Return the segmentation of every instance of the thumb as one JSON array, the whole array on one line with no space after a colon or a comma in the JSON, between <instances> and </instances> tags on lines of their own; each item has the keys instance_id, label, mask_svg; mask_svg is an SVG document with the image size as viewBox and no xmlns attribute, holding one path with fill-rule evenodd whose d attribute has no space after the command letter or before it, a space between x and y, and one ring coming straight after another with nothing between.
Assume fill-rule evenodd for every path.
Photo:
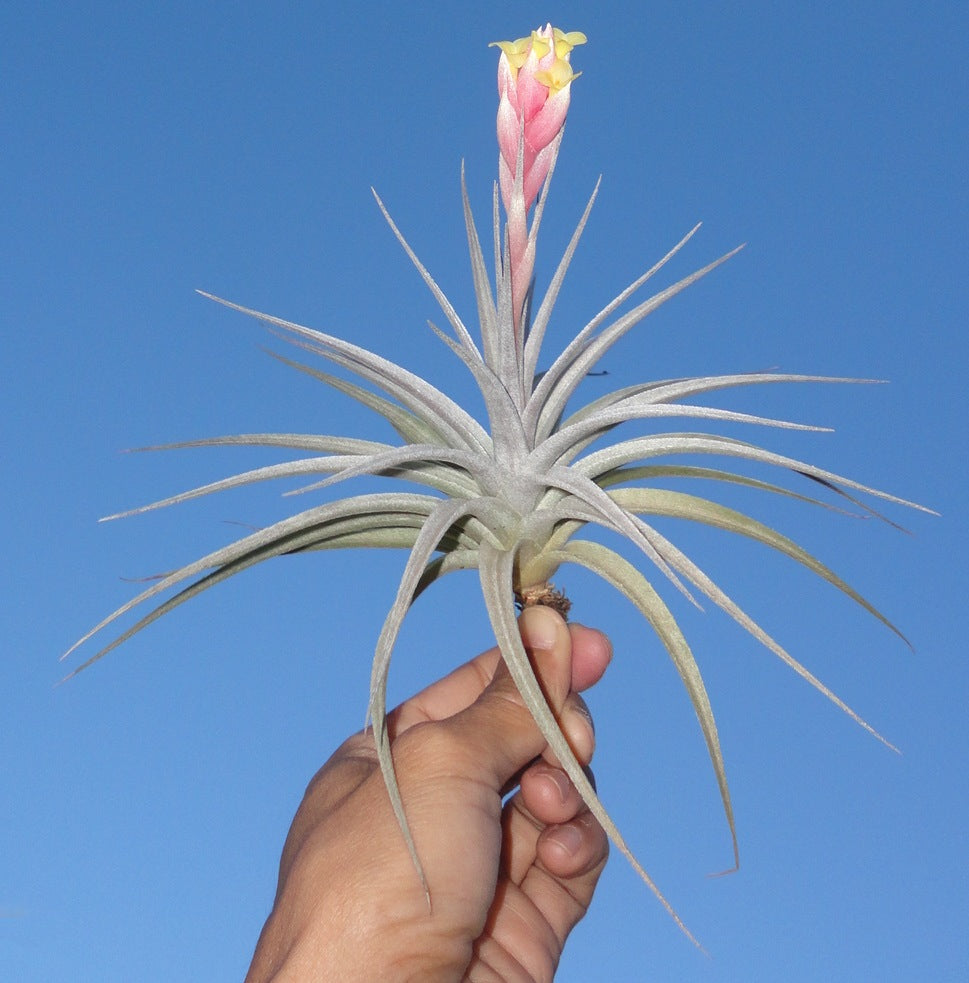
<instances>
[{"instance_id":1,"label":"thumb","mask_svg":"<svg viewBox=\"0 0 969 983\"><path fill-rule=\"evenodd\" d=\"M454 740L462 746L483 777L498 789L544 750L546 743L522 698L502 657L490 683L474 703L447 722ZM519 619L519 631L533 669L553 713L558 715L571 688L572 665L571 636L564 619L549 607L533 606L525 609Z\"/></svg>"}]
</instances>

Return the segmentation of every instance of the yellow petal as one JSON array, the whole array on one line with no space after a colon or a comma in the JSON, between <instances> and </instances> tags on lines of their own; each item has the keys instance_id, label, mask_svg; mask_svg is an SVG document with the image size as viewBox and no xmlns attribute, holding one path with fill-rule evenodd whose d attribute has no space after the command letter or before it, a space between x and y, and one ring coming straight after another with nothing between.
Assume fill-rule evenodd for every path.
<instances>
[{"instance_id":1,"label":"yellow petal","mask_svg":"<svg viewBox=\"0 0 969 983\"><path fill-rule=\"evenodd\" d=\"M550 41L542 34L538 31L533 31L530 39L531 45L531 49L535 54L538 59L543 58L549 51L551 47Z\"/></svg>"},{"instance_id":2,"label":"yellow petal","mask_svg":"<svg viewBox=\"0 0 969 983\"><path fill-rule=\"evenodd\" d=\"M553 28L555 43L556 58L564 58L575 46L587 43L587 37L581 32L564 32L557 28Z\"/></svg>"},{"instance_id":3,"label":"yellow petal","mask_svg":"<svg viewBox=\"0 0 969 983\"><path fill-rule=\"evenodd\" d=\"M495 46L499 47L504 54L511 68L515 73L524 64L527 59L531 45L533 39L529 38L521 38L514 41L503 41L490 43L488 47Z\"/></svg>"},{"instance_id":4,"label":"yellow petal","mask_svg":"<svg viewBox=\"0 0 969 983\"><path fill-rule=\"evenodd\" d=\"M535 80L548 87L551 93L558 92L581 74L572 72L571 67L568 62L563 59L556 59L549 70L536 72L534 76Z\"/></svg>"}]
</instances>

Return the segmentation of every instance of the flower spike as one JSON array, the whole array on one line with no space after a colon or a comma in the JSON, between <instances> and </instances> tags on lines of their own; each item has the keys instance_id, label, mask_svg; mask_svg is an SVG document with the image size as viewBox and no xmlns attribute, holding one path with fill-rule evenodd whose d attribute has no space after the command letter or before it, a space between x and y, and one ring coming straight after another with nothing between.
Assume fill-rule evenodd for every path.
<instances>
[{"instance_id":1,"label":"flower spike","mask_svg":"<svg viewBox=\"0 0 969 983\"><path fill-rule=\"evenodd\" d=\"M493 42L501 51L498 69L499 106L497 120L499 151L499 182L506 213L515 332L520 334L522 310L534 267L534 243L529 242L527 215L548 175L569 107L571 82L575 77L568 59L574 46L587 42L585 35L578 32L565 33L549 25L528 37L511 42Z\"/></svg>"}]
</instances>

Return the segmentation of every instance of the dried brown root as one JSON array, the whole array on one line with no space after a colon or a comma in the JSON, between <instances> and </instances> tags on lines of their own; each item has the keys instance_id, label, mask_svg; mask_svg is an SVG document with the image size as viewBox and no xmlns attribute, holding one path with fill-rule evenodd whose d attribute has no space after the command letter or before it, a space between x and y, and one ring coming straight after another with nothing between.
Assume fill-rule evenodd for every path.
<instances>
[{"instance_id":1,"label":"dried brown root","mask_svg":"<svg viewBox=\"0 0 969 983\"><path fill-rule=\"evenodd\" d=\"M516 588L514 594L516 605L520 611L529 606L543 605L551 608L559 613L566 621L571 607L571 602L564 593L555 588L553 584L547 582L545 583L524 588Z\"/></svg>"}]
</instances>

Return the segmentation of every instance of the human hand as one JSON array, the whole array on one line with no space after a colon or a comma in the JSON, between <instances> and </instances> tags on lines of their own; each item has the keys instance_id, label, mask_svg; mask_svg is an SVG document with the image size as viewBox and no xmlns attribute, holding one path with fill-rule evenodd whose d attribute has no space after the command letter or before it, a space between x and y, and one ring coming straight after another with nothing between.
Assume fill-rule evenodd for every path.
<instances>
[{"instance_id":1,"label":"human hand","mask_svg":"<svg viewBox=\"0 0 969 983\"><path fill-rule=\"evenodd\" d=\"M258 942L246 983L325 981L520 981L551 981L568 934L586 912L608 852L606 835L550 752L495 648L484 653L397 707L388 717L396 772L407 817L430 890L431 910L400 831L380 772L371 731L351 736L314 777L294 820L283 851L276 901ZM600 632L566 623L549 608L531 607L518 620L522 638L551 707L579 762L588 766L595 745L591 718L578 692L597 682L612 656L608 641ZM518 785L518 790L503 804L503 796Z\"/></svg>"}]
</instances>

